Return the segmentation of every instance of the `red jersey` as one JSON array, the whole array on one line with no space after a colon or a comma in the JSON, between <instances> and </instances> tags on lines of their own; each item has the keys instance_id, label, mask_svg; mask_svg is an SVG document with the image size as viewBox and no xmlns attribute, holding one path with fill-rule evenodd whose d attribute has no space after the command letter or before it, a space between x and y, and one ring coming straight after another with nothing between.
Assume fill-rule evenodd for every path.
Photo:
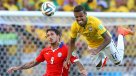
<instances>
[{"instance_id":1,"label":"red jersey","mask_svg":"<svg viewBox=\"0 0 136 76\"><path fill-rule=\"evenodd\" d=\"M36 59L37 62L41 62L46 61L47 63L46 74L43 76L68 76L68 69L64 69L63 67L63 63L65 60L67 56L68 51L68 47L61 42L58 48L59 49L57 49L54 51L49 47L43 49L40 53ZM74 61L78 60L76 56L71 56L71 62L76 62Z\"/></svg>"}]
</instances>

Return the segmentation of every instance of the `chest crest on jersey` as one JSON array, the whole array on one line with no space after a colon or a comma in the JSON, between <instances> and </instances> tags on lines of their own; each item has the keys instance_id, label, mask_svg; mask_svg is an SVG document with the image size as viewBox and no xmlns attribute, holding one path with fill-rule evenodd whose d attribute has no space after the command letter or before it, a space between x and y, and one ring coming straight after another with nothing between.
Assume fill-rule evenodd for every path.
<instances>
[{"instance_id":1,"label":"chest crest on jersey","mask_svg":"<svg viewBox=\"0 0 136 76\"><path fill-rule=\"evenodd\" d=\"M90 32L92 31L92 27L90 25L88 28Z\"/></svg>"},{"instance_id":2,"label":"chest crest on jersey","mask_svg":"<svg viewBox=\"0 0 136 76\"><path fill-rule=\"evenodd\" d=\"M62 57L62 53L60 51L58 54L58 57Z\"/></svg>"}]
</instances>

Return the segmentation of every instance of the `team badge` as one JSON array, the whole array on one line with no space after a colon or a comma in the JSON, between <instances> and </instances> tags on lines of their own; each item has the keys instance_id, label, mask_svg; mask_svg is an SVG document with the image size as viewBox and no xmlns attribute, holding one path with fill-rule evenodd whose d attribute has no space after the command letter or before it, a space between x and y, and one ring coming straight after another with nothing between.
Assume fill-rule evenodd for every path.
<instances>
[{"instance_id":1,"label":"team badge","mask_svg":"<svg viewBox=\"0 0 136 76\"><path fill-rule=\"evenodd\" d=\"M58 54L58 57L61 57L62 55L62 53L60 51Z\"/></svg>"},{"instance_id":2,"label":"team badge","mask_svg":"<svg viewBox=\"0 0 136 76\"><path fill-rule=\"evenodd\" d=\"M104 28L102 24L101 24L97 27L101 30Z\"/></svg>"},{"instance_id":3,"label":"team badge","mask_svg":"<svg viewBox=\"0 0 136 76\"><path fill-rule=\"evenodd\" d=\"M90 32L91 30L92 32L92 27L91 26L88 27Z\"/></svg>"}]
</instances>

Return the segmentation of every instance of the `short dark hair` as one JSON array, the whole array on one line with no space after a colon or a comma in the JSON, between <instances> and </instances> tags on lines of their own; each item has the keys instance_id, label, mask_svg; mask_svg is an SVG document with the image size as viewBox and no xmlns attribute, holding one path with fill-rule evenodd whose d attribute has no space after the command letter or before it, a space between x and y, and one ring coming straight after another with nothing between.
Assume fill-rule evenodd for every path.
<instances>
[{"instance_id":1,"label":"short dark hair","mask_svg":"<svg viewBox=\"0 0 136 76\"><path fill-rule=\"evenodd\" d=\"M61 32L58 30L54 28L49 28L51 29L48 29L47 28L46 33L49 31L54 31L56 34L57 35L61 36Z\"/></svg>"},{"instance_id":2,"label":"short dark hair","mask_svg":"<svg viewBox=\"0 0 136 76\"><path fill-rule=\"evenodd\" d=\"M83 11L84 14L86 14L86 11L84 7L80 5L77 5L76 7L75 5L74 12L79 12Z\"/></svg>"}]
</instances>

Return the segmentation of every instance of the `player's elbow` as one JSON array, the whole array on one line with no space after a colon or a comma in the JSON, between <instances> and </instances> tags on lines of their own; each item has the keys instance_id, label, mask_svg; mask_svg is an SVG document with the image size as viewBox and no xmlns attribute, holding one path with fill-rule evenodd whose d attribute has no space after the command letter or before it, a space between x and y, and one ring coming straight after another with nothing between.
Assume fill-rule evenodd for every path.
<instances>
[{"instance_id":1,"label":"player's elbow","mask_svg":"<svg viewBox=\"0 0 136 76\"><path fill-rule=\"evenodd\" d=\"M106 42L108 45L111 41L111 37L107 37L104 42Z\"/></svg>"},{"instance_id":2,"label":"player's elbow","mask_svg":"<svg viewBox=\"0 0 136 76\"><path fill-rule=\"evenodd\" d=\"M109 37L107 41L108 41L109 44L111 41L111 37Z\"/></svg>"}]
</instances>

